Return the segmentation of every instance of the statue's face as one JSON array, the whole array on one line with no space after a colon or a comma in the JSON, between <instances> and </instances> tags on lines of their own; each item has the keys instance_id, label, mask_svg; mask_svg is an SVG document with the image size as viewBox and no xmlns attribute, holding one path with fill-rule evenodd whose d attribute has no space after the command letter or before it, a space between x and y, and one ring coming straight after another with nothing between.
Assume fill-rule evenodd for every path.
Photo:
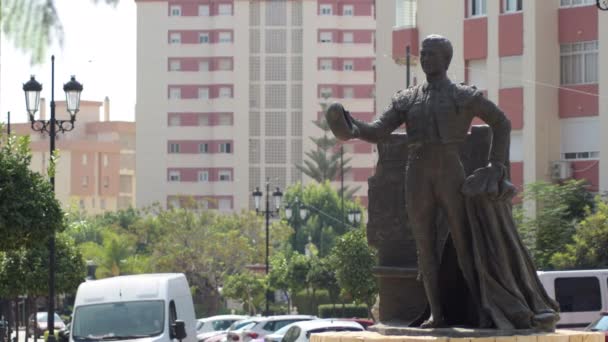
<instances>
[{"instance_id":1,"label":"statue's face","mask_svg":"<svg viewBox=\"0 0 608 342\"><path fill-rule=\"evenodd\" d=\"M428 43L423 44L420 54L420 60L423 71L428 75L433 75L442 73L446 71L448 66L446 57L442 47L437 43L428 42Z\"/></svg>"}]
</instances>

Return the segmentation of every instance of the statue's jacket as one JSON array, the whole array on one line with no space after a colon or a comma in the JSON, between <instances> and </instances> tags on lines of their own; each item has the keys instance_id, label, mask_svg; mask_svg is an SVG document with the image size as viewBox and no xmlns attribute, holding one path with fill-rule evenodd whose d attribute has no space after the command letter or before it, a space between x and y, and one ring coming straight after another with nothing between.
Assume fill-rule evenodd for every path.
<instances>
[{"instance_id":1,"label":"statue's jacket","mask_svg":"<svg viewBox=\"0 0 608 342\"><path fill-rule=\"evenodd\" d=\"M503 112L493 103L484 97L482 92L475 87L461 84L455 84L446 78L437 82L420 84L398 92L392 97L391 103L375 121L367 123L351 118L353 125L353 137L373 142L378 142L388 137L396 128L405 123L410 145L433 143L451 144L464 142L473 118L478 117L487 123L492 129L493 137L490 161L505 164L508 160L508 154L509 136L511 127L510 122Z\"/></svg>"}]
</instances>

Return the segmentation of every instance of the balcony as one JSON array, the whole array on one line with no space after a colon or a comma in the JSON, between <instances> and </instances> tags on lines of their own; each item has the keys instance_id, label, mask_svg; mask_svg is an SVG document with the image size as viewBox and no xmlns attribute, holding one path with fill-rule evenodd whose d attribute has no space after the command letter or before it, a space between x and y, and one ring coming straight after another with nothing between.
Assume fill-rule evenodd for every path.
<instances>
[{"instance_id":1,"label":"balcony","mask_svg":"<svg viewBox=\"0 0 608 342\"><path fill-rule=\"evenodd\" d=\"M405 64L406 56L406 47L410 45L410 53L413 58L419 55L419 35L417 27L397 27L393 29L392 36L392 52L393 58L397 64Z\"/></svg>"},{"instance_id":2,"label":"balcony","mask_svg":"<svg viewBox=\"0 0 608 342\"><path fill-rule=\"evenodd\" d=\"M365 44L343 43L324 43L318 42L316 51L318 56L330 57L373 57L375 56L373 44Z\"/></svg>"},{"instance_id":3,"label":"balcony","mask_svg":"<svg viewBox=\"0 0 608 342\"><path fill-rule=\"evenodd\" d=\"M320 29L330 29L339 28L345 30L359 30L363 29L376 30L376 24L374 18L371 16L319 16L315 19Z\"/></svg>"},{"instance_id":4,"label":"balcony","mask_svg":"<svg viewBox=\"0 0 608 342\"><path fill-rule=\"evenodd\" d=\"M176 57L215 57L234 56L236 51L233 43L214 43L210 44L168 44L167 51L166 49L167 56Z\"/></svg>"},{"instance_id":5,"label":"balcony","mask_svg":"<svg viewBox=\"0 0 608 342\"><path fill-rule=\"evenodd\" d=\"M319 70L317 75L317 79L319 84L343 84L354 85L359 84L366 85L374 83L374 71L348 71L326 70Z\"/></svg>"},{"instance_id":6,"label":"balcony","mask_svg":"<svg viewBox=\"0 0 608 342\"><path fill-rule=\"evenodd\" d=\"M212 99L169 99L167 109L168 112L233 112L236 105L235 98L214 98Z\"/></svg>"},{"instance_id":7,"label":"balcony","mask_svg":"<svg viewBox=\"0 0 608 342\"><path fill-rule=\"evenodd\" d=\"M170 30L201 30L224 29L231 29L235 27L235 16L177 16L175 17L169 17L167 23L167 28Z\"/></svg>"},{"instance_id":8,"label":"balcony","mask_svg":"<svg viewBox=\"0 0 608 342\"><path fill-rule=\"evenodd\" d=\"M235 78L234 71L169 71L167 75L167 83L172 84L235 84Z\"/></svg>"}]
</instances>

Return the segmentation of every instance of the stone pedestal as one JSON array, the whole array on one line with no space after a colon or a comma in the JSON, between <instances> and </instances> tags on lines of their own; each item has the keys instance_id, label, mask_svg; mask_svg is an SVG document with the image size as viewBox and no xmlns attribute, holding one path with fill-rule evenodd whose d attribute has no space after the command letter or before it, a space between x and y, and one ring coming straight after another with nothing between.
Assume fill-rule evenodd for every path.
<instances>
[{"instance_id":1,"label":"stone pedestal","mask_svg":"<svg viewBox=\"0 0 608 342\"><path fill-rule=\"evenodd\" d=\"M421 329L409 328L409 335L383 335L379 333L370 331L356 332L330 332L311 335L310 342L604 342L604 335L596 332L575 331L569 330L557 330L551 333L530 333L530 331L504 330L462 329L458 328L440 329Z\"/></svg>"}]
</instances>

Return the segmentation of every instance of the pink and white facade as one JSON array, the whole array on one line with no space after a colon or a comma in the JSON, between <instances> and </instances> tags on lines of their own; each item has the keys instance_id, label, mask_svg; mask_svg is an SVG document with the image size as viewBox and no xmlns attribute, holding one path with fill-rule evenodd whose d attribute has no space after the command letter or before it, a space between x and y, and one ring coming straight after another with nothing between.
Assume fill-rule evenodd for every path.
<instances>
[{"instance_id":1,"label":"pink and white facade","mask_svg":"<svg viewBox=\"0 0 608 342\"><path fill-rule=\"evenodd\" d=\"M59 158L56 165L55 186L55 194L64 207L76 206L90 214L95 214L129 208L135 206L135 122L110 121L110 103L107 97L104 102L92 101L81 101L80 110L77 115L74 129L64 134L60 132L56 137L56 148L59 152ZM49 138L47 133L41 134L33 131L29 123L10 125L15 135L29 135L31 140L32 158L31 168L45 176L49 160ZM64 101L56 101L56 119L69 119ZM48 119L45 102L42 98L40 108L40 119Z\"/></svg>"},{"instance_id":2,"label":"pink and white facade","mask_svg":"<svg viewBox=\"0 0 608 342\"><path fill-rule=\"evenodd\" d=\"M411 45L412 56L417 56L419 43L425 36L434 33L444 35L453 42L455 54L448 74L452 80L476 85L504 110L512 121L511 150L512 179L517 186L541 180L549 181L569 178L588 179L591 191L608 191L608 137L600 133L608 128L608 69L600 61L608 60L608 12L598 11L593 0L561 0L543 1L521 0L483 0L431 1L399 0L395 1L377 1L378 15L389 20L378 22L377 87L378 100L376 109L380 110L396 89L404 88L405 82L405 66L396 64L394 59L403 61L406 45ZM413 58L412 77L416 82L424 82L424 75L416 62L418 58Z\"/></svg>"},{"instance_id":3,"label":"pink and white facade","mask_svg":"<svg viewBox=\"0 0 608 342\"><path fill-rule=\"evenodd\" d=\"M343 102L357 117L371 118L374 111L375 14L373 0L284 0L280 1L196 0L135 0L137 4L137 145L138 207L158 202L164 205L180 205L182 198L191 197L210 208L229 211L251 208L251 192L258 186L263 189L267 177L273 187L284 188L299 181L309 181L295 166L303 161L305 152L315 147L308 137L322 134L312 121L319 117L323 100ZM346 155L352 157L351 172L345 176L345 185L362 186L357 194L366 204L367 178L372 174L373 158L371 145L356 142L345 145Z\"/></svg>"}]
</instances>

